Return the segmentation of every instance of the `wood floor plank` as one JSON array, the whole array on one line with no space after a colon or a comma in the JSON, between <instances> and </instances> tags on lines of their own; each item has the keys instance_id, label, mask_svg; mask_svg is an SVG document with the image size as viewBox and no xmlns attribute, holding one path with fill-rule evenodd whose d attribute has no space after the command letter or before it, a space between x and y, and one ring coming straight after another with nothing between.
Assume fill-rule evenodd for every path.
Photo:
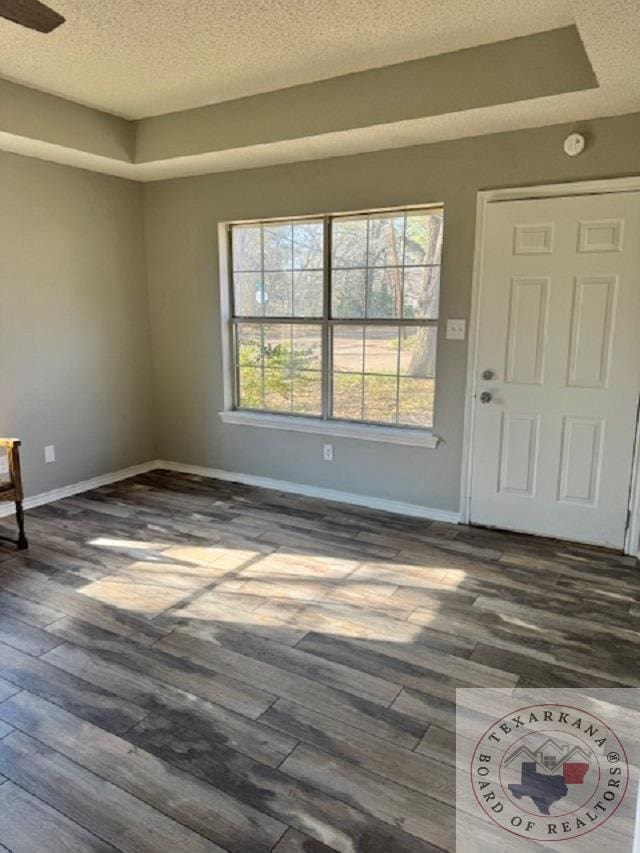
<instances>
[{"instance_id":1,"label":"wood floor plank","mask_svg":"<svg viewBox=\"0 0 640 853\"><path fill-rule=\"evenodd\" d=\"M292 582L313 580L318 581L323 580L327 581L346 578L358 567L359 561L351 555L347 556L331 554L316 554L295 551L291 552L283 549L270 554L242 569L238 576L243 579L261 579L269 582L282 580Z\"/></svg>"},{"instance_id":2,"label":"wood floor plank","mask_svg":"<svg viewBox=\"0 0 640 853\"><path fill-rule=\"evenodd\" d=\"M345 853L364 850L368 853L432 853L433 847L402 831L372 817L333 797L282 772L258 763L204 738L198 733L171 720L151 715L124 736L127 740L184 770L219 787L240 800L327 845Z\"/></svg>"},{"instance_id":3,"label":"wood floor plank","mask_svg":"<svg viewBox=\"0 0 640 853\"><path fill-rule=\"evenodd\" d=\"M388 779L451 805L455 805L455 782L448 767L403 748L371 736L360 730L331 719L328 708L328 716L284 700L278 700L259 720L264 723L288 734L292 737L305 742Z\"/></svg>"},{"instance_id":4,"label":"wood floor plank","mask_svg":"<svg viewBox=\"0 0 640 853\"><path fill-rule=\"evenodd\" d=\"M524 604L512 601L498 601L488 596L484 595L478 597L474 603L474 608L485 611L498 612L503 616L534 618L538 624L548 629L573 633L582 636L586 632L597 635L604 641L615 638L640 646L640 634L633 618L627 614L624 619L619 617L615 620L609 613L608 618L596 621L583 614L577 616L572 613L553 613L548 607L535 606L539 603L535 601Z\"/></svg>"},{"instance_id":5,"label":"wood floor plank","mask_svg":"<svg viewBox=\"0 0 640 853\"><path fill-rule=\"evenodd\" d=\"M5 616L20 620L37 628L43 628L64 616L63 612L44 604L27 600L0 589L0 619Z\"/></svg>"},{"instance_id":6,"label":"wood floor plank","mask_svg":"<svg viewBox=\"0 0 640 853\"><path fill-rule=\"evenodd\" d=\"M455 817L454 808L377 776L351 764L305 744L298 746L282 765L283 771L304 782L315 785L335 797L393 826L401 825L405 831L429 843L442 847L450 844Z\"/></svg>"},{"instance_id":7,"label":"wood floor plank","mask_svg":"<svg viewBox=\"0 0 640 853\"><path fill-rule=\"evenodd\" d=\"M424 732L424 727L408 716L320 684L308 678L294 674L190 635L176 631L158 643L157 647L181 658L193 660L217 672L233 672L236 678L264 689L270 688L277 696L295 701L310 707L331 706L333 716L393 742L412 748L416 745Z\"/></svg>"},{"instance_id":8,"label":"wood floor plank","mask_svg":"<svg viewBox=\"0 0 640 853\"><path fill-rule=\"evenodd\" d=\"M394 549L363 543L356 543L331 534L330 532L324 533L317 531L308 535L295 530L289 530L283 527L268 530L261 535L260 540L279 547L308 549L312 553L320 553L329 551L332 555L350 557L365 555L370 558L392 558L396 553Z\"/></svg>"},{"instance_id":9,"label":"wood floor plank","mask_svg":"<svg viewBox=\"0 0 640 853\"><path fill-rule=\"evenodd\" d=\"M81 717L99 725L110 731L118 732L125 731L145 716L147 711L132 703L123 701L110 692L90 684L57 668L46 662L0 643L0 675L19 687L25 689L64 707Z\"/></svg>"},{"instance_id":10,"label":"wood floor plank","mask_svg":"<svg viewBox=\"0 0 640 853\"><path fill-rule=\"evenodd\" d=\"M275 819L248 806L220 790L193 777L141 749L132 749L128 742L76 717L25 691L1 706L0 717L33 738L170 817L234 853L268 853L287 828Z\"/></svg>"},{"instance_id":11,"label":"wood floor plank","mask_svg":"<svg viewBox=\"0 0 640 853\"><path fill-rule=\"evenodd\" d=\"M112 784L78 765L26 735L16 732L0 742L0 770L12 781L103 840L125 853L156 853L160 850L188 850L196 853L223 853L223 849Z\"/></svg>"},{"instance_id":12,"label":"wood floor plank","mask_svg":"<svg viewBox=\"0 0 640 853\"><path fill-rule=\"evenodd\" d=\"M45 850L51 853L111 853L117 849L103 841L57 811L11 782L0 786L0 844L14 853L40 853Z\"/></svg>"},{"instance_id":13,"label":"wood floor plank","mask_svg":"<svg viewBox=\"0 0 640 853\"><path fill-rule=\"evenodd\" d=\"M350 605L327 602L310 603L288 601L284 599L273 599L256 610L257 614L266 613L279 618L296 628L342 636L349 636L409 643L414 642L421 632L416 626L405 621L397 613L391 614ZM403 616L410 615L407 611Z\"/></svg>"},{"instance_id":14,"label":"wood floor plank","mask_svg":"<svg viewBox=\"0 0 640 853\"><path fill-rule=\"evenodd\" d=\"M456 737L455 732L448 731L435 725L430 725L427 730L420 743L415 749L416 752L448 765L455 766L456 756Z\"/></svg>"},{"instance_id":15,"label":"wood floor plank","mask_svg":"<svg viewBox=\"0 0 640 853\"><path fill-rule=\"evenodd\" d=\"M76 616L103 628L128 636L135 633L139 643L152 644L168 632L145 619L95 600L50 580L43 587L43 578L35 571L26 566L21 565L9 574L5 574L2 579L2 587L19 596L35 602L43 601L70 616Z\"/></svg>"},{"instance_id":16,"label":"wood floor plank","mask_svg":"<svg viewBox=\"0 0 640 853\"><path fill-rule=\"evenodd\" d=\"M65 553L51 547L54 543L50 540L54 538L47 532L46 536L47 546L37 544L30 547L28 552L20 551L10 563L11 567L19 566L26 567L37 571L51 579L67 584L80 584L99 579L104 573L104 569L92 562L76 559ZM41 526L37 525L36 532Z\"/></svg>"},{"instance_id":17,"label":"wood floor plank","mask_svg":"<svg viewBox=\"0 0 640 853\"><path fill-rule=\"evenodd\" d=\"M276 767L294 748L297 741L284 735L275 734L249 718L201 698L194 694L152 678L137 668L133 670L97 652L93 652L65 642L43 658L61 669L100 687L106 687L115 694L151 712L169 714L208 738L220 740L235 749L266 764Z\"/></svg>"},{"instance_id":18,"label":"wood floor plank","mask_svg":"<svg viewBox=\"0 0 640 853\"><path fill-rule=\"evenodd\" d=\"M382 705L388 706L399 693L401 685L365 671L357 666L349 665L308 653L300 643L296 648L270 640L255 638L229 628L192 623L181 628L179 632L212 641L227 649L236 651L249 657L352 694Z\"/></svg>"},{"instance_id":19,"label":"wood floor plank","mask_svg":"<svg viewBox=\"0 0 640 853\"><path fill-rule=\"evenodd\" d=\"M20 687L0 677L0 703L11 696L20 691Z\"/></svg>"},{"instance_id":20,"label":"wood floor plank","mask_svg":"<svg viewBox=\"0 0 640 853\"><path fill-rule=\"evenodd\" d=\"M45 631L8 616L0 615L0 642L4 643L34 656L39 656L52 649L58 644L57 640Z\"/></svg>"},{"instance_id":21,"label":"wood floor plank","mask_svg":"<svg viewBox=\"0 0 640 853\"><path fill-rule=\"evenodd\" d=\"M634 676L630 684L635 684L635 671L620 655L620 643L616 644L616 656L611 655L606 649L594 648L593 637L587 633L572 636L569 632L550 628L543 631L536 621L524 621L520 619L500 619L491 613L478 610L472 613L439 612L431 610L417 609L411 615L408 621L417 625L425 624L430 627L437 626L439 630L457 635L464 633L475 638L476 642L519 654L525 649L528 655L553 666L567 666L586 675L593 674L612 683L625 682L625 676Z\"/></svg>"},{"instance_id":22,"label":"wood floor plank","mask_svg":"<svg viewBox=\"0 0 640 853\"><path fill-rule=\"evenodd\" d=\"M153 623L172 629L192 623L207 625L226 625L240 631L293 646L305 635L306 629L296 629L282 619L264 612L259 612L252 606L247 610L245 603L238 600L242 598L253 600L258 597L252 595L238 596L234 605L220 600L219 594L214 591L200 594L193 600L182 602L155 620ZM267 602L260 596L257 609ZM238 583L243 587L243 582L239 579Z\"/></svg>"},{"instance_id":23,"label":"wood floor plank","mask_svg":"<svg viewBox=\"0 0 640 853\"><path fill-rule=\"evenodd\" d=\"M421 721L426 725L434 724L450 731L455 731L456 710L455 705L455 693L448 699L404 687L398 697L394 702L392 707L404 714Z\"/></svg>"},{"instance_id":24,"label":"wood floor plank","mask_svg":"<svg viewBox=\"0 0 640 853\"><path fill-rule=\"evenodd\" d=\"M481 663L490 662L495 665L509 667L513 673L519 677L518 685L536 687L563 687L567 688L587 686L612 688L615 683L612 678L602 678L593 673L589 674L568 667L557 665L552 665L527 654L527 648L523 648L521 653L510 651L483 643L479 643L470 658Z\"/></svg>"},{"instance_id":25,"label":"wood floor plank","mask_svg":"<svg viewBox=\"0 0 640 853\"><path fill-rule=\"evenodd\" d=\"M49 628L55 635L79 646L98 651L108 660L113 660L116 665L122 665L133 672L173 686L178 689L195 695L250 718L257 718L276 700L275 694L221 673L217 673L187 658L174 656L157 647L150 649L141 647L127 638L77 619L64 619Z\"/></svg>"},{"instance_id":26,"label":"wood floor plank","mask_svg":"<svg viewBox=\"0 0 640 853\"><path fill-rule=\"evenodd\" d=\"M293 829L289 829L278 844L274 849L273 853L331 853L337 849L327 845Z\"/></svg>"},{"instance_id":27,"label":"wood floor plank","mask_svg":"<svg viewBox=\"0 0 640 853\"><path fill-rule=\"evenodd\" d=\"M422 648L418 644L412 645L335 638L316 633L310 633L296 647L307 650L320 658L327 658L372 673L378 673L381 677L399 684L432 693L439 696L450 697L457 687L482 686L514 686L518 680L517 675L461 658Z\"/></svg>"}]
</instances>

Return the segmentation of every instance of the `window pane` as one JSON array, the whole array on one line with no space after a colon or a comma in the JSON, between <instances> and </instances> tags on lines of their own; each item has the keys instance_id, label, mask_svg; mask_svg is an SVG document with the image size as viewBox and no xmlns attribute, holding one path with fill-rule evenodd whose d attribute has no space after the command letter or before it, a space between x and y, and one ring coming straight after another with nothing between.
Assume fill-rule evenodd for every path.
<instances>
[{"instance_id":1,"label":"window pane","mask_svg":"<svg viewBox=\"0 0 640 853\"><path fill-rule=\"evenodd\" d=\"M364 375L364 420L392 424L396 422L397 400L397 380L395 376Z\"/></svg>"},{"instance_id":2,"label":"window pane","mask_svg":"<svg viewBox=\"0 0 640 853\"><path fill-rule=\"evenodd\" d=\"M398 266L403 264L404 228L404 214L396 215L373 216L369 217L369 233L368 266L372 267L389 266Z\"/></svg>"},{"instance_id":3,"label":"window pane","mask_svg":"<svg viewBox=\"0 0 640 853\"><path fill-rule=\"evenodd\" d=\"M242 323L237 325L237 361L240 366L258 366L261 364L262 354L261 331L260 326Z\"/></svg>"},{"instance_id":4,"label":"window pane","mask_svg":"<svg viewBox=\"0 0 640 853\"><path fill-rule=\"evenodd\" d=\"M320 326L295 325L291 327L292 333L292 358L294 370L320 370L322 361L322 332Z\"/></svg>"},{"instance_id":5,"label":"window pane","mask_svg":"<svg viewBox=\"0 0 640 853\"><path fill-rule=\"evenodd\" d=\"M332 273L332 316L338 318L357 318L365 316L365 292L367 276L367 269L351 269L347 270L337 270Z\"/></svg>"},{"instance_id":6,"label":"window pane","mask_svg":"<svg viewBox=\"0 0 640 853\"><path fill-rule=\"evenodd\" d=\"M232 231L232 242L233 270L261 271L261 229L259 225L252 225L250 226L233 226Z\"/></svg>"},{"instance_id":7,"label":"window pane","mask_svg":"<svg viewBox=\"0 0 640 853\"><path fill-rule=\"evenodd\" d=\"M435 384L433 379L410 378L400 377L399 423L408 426L428 428L433 427L433 408Z\"/></svg>"},{"instance_id":8,"label":"window pane","mask_svg":"<svg viewBox=\"0 0 640 853\"><path fill-rule=\"evenodd\" d=\"M363 376L358 374L340 373L333 373L333 382L332 414L334 418L353 420L362 420L362 415Z\"/></svg>"},{"instance_id":9,"label":"window pane","mask_svg":"<svg viewBox=\"0 0 640 853\"><path fill-rule=\"evenodd\" d=\"M321 415L322 361L322 326L280 323L250 324L241 322L236 326L237 344L237 363L239 376L238 407L314 415Z\"/></svg>"},{"instance_id":10,"label":"window pane","mask_svg":"<svg viewBox=\"0 0 640 853\"><path fill-rule=\"evenodd\" d=\"M441 262L443 224L443 215L441 211L421 212L416 211L407 214L406 225L405 258L404 263L408 265L437 264Z\"/></svg>"},{"instance_id":11,"label":"window pane","mask_svg":"<svg viewBox=\"0 0 640 853\"><path fill-rule=\"evenodd\" d=\"M404 293L403 297L404 307L403 317L418 319L438 319L440 279L440 267L407 267L404 271Z\"/></svg>"},{"instance_id":12,"label":"window pane","mask_svg":"<svg viewBox=\"0 0 640 853\"><path fill-rule=\"evenodd\" d=\"M367 317L380 318L399 318L402 304L402 285L403 271L401 267L374 269L369 271L369 290L367 304Z\"/></svg>"},{"instance_id":13,"label":"window pane","mask_svg":"<svg viewBox=\"0 0 640 853\"><path fill-rule=\"evenodd\" d=\"M238 399L238 405L243 408L249 408L258 409L262 408L262 372L260 367L240 367L238 371L239 376Z\"/></svg>"},{"instance_id":14,"label":"window pane","mask_svg":"<svg viewBox=\"0 0 640 853\"><path fill-rule=\"evenodd\" d=\"M289 369L291 361L292 344L291 337L291 326L287 324L265 324L263 328L264 330L264 343L263 350L264 364L266 368L273 369L285 368Z\"/></svg>"},{"instance_id":15,"label":"window pane","mask_svg":"<svg viewBox=\"0 0 640 853\"><path fill-rule=\"evenodd\" d=\"M286 223L267 223L263 225L263 237L264 269L272 271L292 269L293 262L292 239L292 225L290 221Z\"/></svg>"},{"instance_id":16,"label":"window pane","mask_svg":"<svg viewBox=\"0 0 640 853\"><path fill-rule=\"evenodd\" d=\"M321 371L295 370L292 375L293 411L298 414L320 415L322 410L321 395Z\"/></svg>"},{"instance_id":17,"label":"window pane","mask_svg":"<svg viewBox=\"0 0 640 853\"><path fill-rule=\"evenodd\" d=\"M365 331L365 349L364 372L368 374L372 373L397 375L398 369L398 349L399 331L397 327L382 326L384 327L368 326Z\"/></svg>"},{"instance_id":18,"label":"window pane","mask_svg":"<svg viewBox=\"0 0 640 853\"><path fill-rule=\"evenodd\" d=\"M332 220L332 266L339 268L365 267L367 263L367 217L360 216L352 218L338 218Z\"/></svg>"},{"instance_id":19,"label":"window pane","mask_svg":"<svg viewBox=\"0 0 640 853\"><path fill-rule=\"evenodd\" d=\"M324 230L322 221L293 222L293 265L294 269L306 270L311 269L322 270L324 266Z\"/></svg>"},{"instance_id":20,"label":"window pane","mask_svg":"<svg viewBox=\"0 0 640 853\"><path fill-rule=\"evenodd\" d=\"M323 271L295 271L293 275L293 317L322 317L323 313Z\"/></svg>"},{"instance_id":21,"label":"window pane","mask_svg":"<svg viewBox=\"0 0 640 853\"><path fill-rule=\"evenodd\" d=\"M265 369L264 372L264 406L266 410L289 412L291 411L291 402L292 386L291 373L289 369Z\"/></svg>"},{"instance_id":22,"label":"window pane","mask_svg":"<svg viewBox=\"0 0 640 853\"><path fill-rule=\"evenodd\" d=\"M437 329L434 325L427 327L402 327L401 332L401 344L400 371L401 375L410 377L431 378L435 377L435 373L437 338Z\"/></svg>"},{"instance_id":23,"label":"window pane","mask_svg":"<svg viewBox=\"0 0 640 853\"><path fill-rule=\"evenodd\" d=\"M264 310L266 316L277 317L290 317L292 314L292 272L264 272Z\"/></svg>"},{"instance_id":24,"label":"window pane","mask_svg":"<svg viewBox=\"0 0 640 853\"><path fill-rule=\"evenodd\" d=\"M333 331L333 364L334 370L340 372L363 373L363 326L334 326Z\"/></svg>"},{"instance_id":25,"label":"window pane","mask_svg":"<svg viewBox=\"0 0 640 853\"><path fill-rule=\"evenodd\" d=\"M261 273L257 272L249 273L234 273L234 312L236 316L263 316L263 281Z\"/></svg>"}]
</instances>

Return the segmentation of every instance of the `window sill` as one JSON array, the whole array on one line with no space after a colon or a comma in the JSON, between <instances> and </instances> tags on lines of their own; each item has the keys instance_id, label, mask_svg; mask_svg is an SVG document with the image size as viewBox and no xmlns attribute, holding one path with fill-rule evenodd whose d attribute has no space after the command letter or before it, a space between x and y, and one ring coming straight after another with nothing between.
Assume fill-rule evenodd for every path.
<instances>
[{"instance_id":1,"label":"window sill","mask_svg":"<svg viewBox=\"0 0 640 853\"><path fill-rule=\"evenodd\" d=\"M333 421L326 421L310 418L233 410L219 412L222 422L227 424L244 425L270 429L276 429L363 440L385 443L423 447L435 449L441 440L430 431Z\"/></svg>"}]
</instances>

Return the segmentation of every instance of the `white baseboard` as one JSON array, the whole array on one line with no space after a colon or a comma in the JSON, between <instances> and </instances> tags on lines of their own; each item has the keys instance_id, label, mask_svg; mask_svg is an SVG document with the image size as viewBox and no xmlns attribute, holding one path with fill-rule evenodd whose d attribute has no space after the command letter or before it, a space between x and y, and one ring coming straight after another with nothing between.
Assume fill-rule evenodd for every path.
<instances>
[{"instance_id":1,"label":"white baseboard","mask_svg":"<svg viewBox=\"0 0 640 853\"><path fill-rule=\"evenodd\" d=\"M41 493L25 498L23 505L25 509L30 509L102 486L139 475L158 468L160 463L153 460L148 462L102 475L86 480L67 485L50 491ZM11 516L14 512L14 505L9 502L2 502L0 506L0 517Z\"/></svg>"},{"instance_id":2,"label":"white baseboard","mask_svg":"<svg viewBox=\"0 0 640 853\"><path fill-rule=\"evenodd\" d=\"M460 513L392 500L346 492L339 490L280 480L177 462L160 460L153 460L146 463L119 470L28 497L23 501L24 509L30 509L160 468L183 473L189 473L211 478L240 483L278 491L355 505L402 515L452 523L460 523ZM0 503L0 517L5 517L13 514L14 508L12 502Z\"/></svg>"},{"instance_id":3,"label":"white baseboard","mask_svg":"<svg viewBox=\"0 0 640 853\"><path fill-rule=\"evenodd\" d=\"M270 478L177 462L160 460L156 462L156 467L183 473L189 473L217 479L245 484L315 498L350 504L397 514L457 524L460 520L460 513L408 503L310 485L272 479Z\"/></svg>"}]
</instances>

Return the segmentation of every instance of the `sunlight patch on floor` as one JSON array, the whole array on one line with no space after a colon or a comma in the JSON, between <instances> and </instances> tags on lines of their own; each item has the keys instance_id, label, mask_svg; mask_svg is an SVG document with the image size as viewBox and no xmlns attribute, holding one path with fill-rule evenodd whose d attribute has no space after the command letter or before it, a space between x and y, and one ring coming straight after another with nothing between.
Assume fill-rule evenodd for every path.
<instances>
[{"instance_id":1,"label":"sunlight patch on floor","mask_svg":"<svg viewBox=\"0 0 640 853\"><path fill-rule=\"evenodd\" d=\"M87 544L94 546L101 547L119 549L146 550L161 550L170 547L171 543L167 542L153 542L125 539L117 539L106 537L99 537L94 539L89 540Z\"/></svg>"}]
</instances>

